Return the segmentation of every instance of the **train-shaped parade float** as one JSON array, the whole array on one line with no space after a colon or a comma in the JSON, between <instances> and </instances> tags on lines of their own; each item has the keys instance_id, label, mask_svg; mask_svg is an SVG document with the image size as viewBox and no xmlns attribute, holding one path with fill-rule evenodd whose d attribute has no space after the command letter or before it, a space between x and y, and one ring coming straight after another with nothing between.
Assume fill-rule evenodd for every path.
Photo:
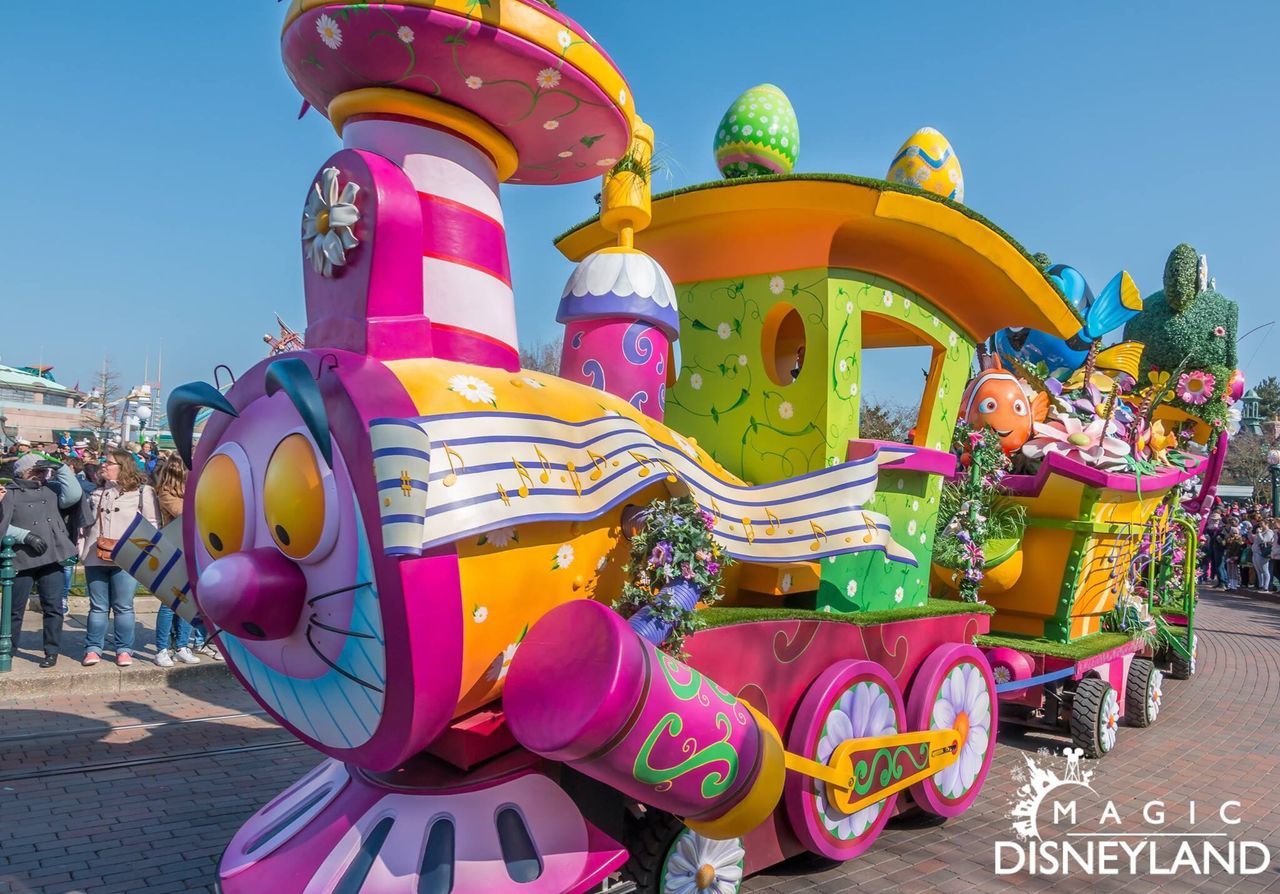
<instances>
[{"instance_id":1,"label":"train-shaped parade float","mask_svg":"<svg viewBox=\"0 0 1280 894\"><path fill-rule=\"evenodd\" d=\"M1161 290L1145 298L1126 272L1095 293L1076 269L1029 253L965 204L960 161L942 133L923 127L893 155L885 178L795 173L799 125L785 93L766 83L741 94L711 135L722 179L651 197L653 135L622 72L580 24L536 0L404 0L394 5L292 0L281 35L285 68L307 103L328 118L344 143L300 190L306 348L278 352L230 382L190 383L171 393L168 420L192 475L183 517L161 532L139 519L115 558L165 600L215 627L229 667L274 719L323 756L321 763L250 818L224 850L217 884L232 892L737 892L745 877L804 851L843 861L868 849L893 815L909 809L954 818L980 798L1002 721L1053 730L1094 758L1115 747L1118 727L1156 721L1168 673L1184 679L1195 670L1195 532L1213 491L1243 379L1236 371L1236 313L1190 245L1170 254ZM499 184L550 186L601 178L600 212L555 242L575 266L557 309L565 333L559 377L521 368ZM877 348L929 349L917 417L906 442L860 438L861 374Z\"/></svg>"}]
</instances>

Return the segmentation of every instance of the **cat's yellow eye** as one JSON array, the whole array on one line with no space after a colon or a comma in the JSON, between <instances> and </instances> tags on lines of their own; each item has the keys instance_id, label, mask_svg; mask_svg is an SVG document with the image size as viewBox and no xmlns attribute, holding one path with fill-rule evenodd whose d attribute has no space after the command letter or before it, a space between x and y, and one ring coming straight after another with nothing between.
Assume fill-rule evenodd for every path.
<instances>
[{"instance_id":1,"label":"cat's yellow eye","mask_svg":"<svg viewBox=\"0 0 1280 894\"><path fill-rule=\"evenodd\" d=\"M219 558L242 549L246 530L245 500L240 471L232 457L226 454L218 454L208 461L201 474L196 488L195 509L198 535L201 542L211 556Z\"/></svg>"},{"instance_id":2,"label":"cat's yellow eye","mask_svg":"<svg viewBox=\"0 0 1280 894\"><path fill-rule=\"evenodd\" d=\"M295 433L285 437L275 449L267 466L263 487L263 507L266 524L277 547L287 556L296 560L306 559L321 545L326 526L326 504L324 471L311 443L303 434Z\"/></svg>"}]
</instances>

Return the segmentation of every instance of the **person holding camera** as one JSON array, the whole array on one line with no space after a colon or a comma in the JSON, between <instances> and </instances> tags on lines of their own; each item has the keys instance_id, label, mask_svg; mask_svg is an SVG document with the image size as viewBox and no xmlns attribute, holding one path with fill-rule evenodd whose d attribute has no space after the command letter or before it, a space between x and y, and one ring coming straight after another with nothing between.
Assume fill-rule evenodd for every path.
<instances>
[{"instance_id":1,"label":"person holding camera","mask_svg":"<svg viewBox=\"0 0 1280 894\"><path fill-rule=\"evenodd\" d=\"M15 647L18 642L28 597L34 589L39 595L43 617L43 637L44 657L39 667L52 668L59 658L64 614L62 599L64 574L63 563L77 552L62 513L74 508L82 499L82 490L70 468L30 451L22 455L13 465L14 480L5 488L0 504L0 536L14 536L17 540L14 565L16 573L11 594L11 631Z\"/></svg>"}]
</instances>

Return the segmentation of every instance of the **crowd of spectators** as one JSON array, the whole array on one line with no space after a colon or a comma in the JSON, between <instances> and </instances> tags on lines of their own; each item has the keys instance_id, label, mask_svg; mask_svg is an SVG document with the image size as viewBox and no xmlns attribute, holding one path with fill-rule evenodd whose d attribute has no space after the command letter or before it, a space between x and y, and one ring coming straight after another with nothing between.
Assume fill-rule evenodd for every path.
<instances>
[{"instance_id":1,"label":"crowd of spectators","mask_svg":"<svg viewBox=\"0 0 1280 894\"><path fill-rule=\"evenodd\" d=\"M160 527L181 515L187 472L177 454L160 452L153 443L107 441L100 445L64 438L55 444L32 443L20 437L0 460L0 537L13 537L15 557L10 620L15 653L29 598L37 595L43 620L43 668L55 667L62 649L63 624L78 569L82 571L89 602L82 665L95 666L109 650L120 668L132 665L135 648L136 622L134 602L139 582L110 560L110 551L138 514ZM189 624L162 603L157 615L155 639L157 665L199 664L202 655L217 661L222 659L199 618Z\"/></svg>"},{"instance_id":2,"label":"crowd of spectators","mask_svg":"<svg viewBox=\"0 0 1280 894\"><path fill-rule=\"evenodd\" d=\"M1211 513L1204 526L1200 548L1201 578L1207 585L1232 590L1250 589L1271 592L1280 591L1280 519L1272 517L1270 509L1255 503L1229 506L1220 503Z\"/></svg>"}]
</instances>

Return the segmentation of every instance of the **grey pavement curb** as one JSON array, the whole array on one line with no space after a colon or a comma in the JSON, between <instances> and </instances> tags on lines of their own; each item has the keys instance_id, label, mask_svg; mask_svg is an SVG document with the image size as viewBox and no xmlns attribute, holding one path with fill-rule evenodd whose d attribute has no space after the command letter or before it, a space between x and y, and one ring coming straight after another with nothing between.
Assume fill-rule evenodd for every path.
<instances>
[{"instance_id":1,"label":"grey pavement curb","mask_svg":"<svg viewBox=\"0 0 1280 894\"><path fill-rule=\"evenodd\" d=\"M231 677L223 662L204 660L199 665L177 666L167 669L155 666L148 657L134 655L134 664L128 668L118 668L108 656L94 668L82 668L77 658L62 656L56 668L29 674L0 674L0 701L34 699L58 695L111 693L158 688L179 688L197 680L211 682L219 675ZM73 663L74 669L60 670L63 662Z\"/></svg>"}]
</instances>

